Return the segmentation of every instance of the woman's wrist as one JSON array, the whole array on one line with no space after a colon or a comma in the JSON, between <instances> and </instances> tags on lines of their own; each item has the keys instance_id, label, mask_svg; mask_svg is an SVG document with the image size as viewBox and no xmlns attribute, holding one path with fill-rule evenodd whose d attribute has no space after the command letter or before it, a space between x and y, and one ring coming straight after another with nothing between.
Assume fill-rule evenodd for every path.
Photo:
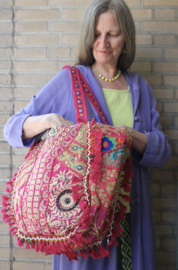
<instances>
[{"instance_id":1,"label":"woman's wrist","mask_svg":"<svg viewBox=\"0 0 178 270\"><path fill-rule=\"evenodd\" d=\"M129 133L131 136L133 143L133 147L135 150L141 154L143 154L145 152L147 144L147 138L146 134L139 132L132 128L127 127L127 129Z\"/></svg>"},{"instance_id":2,"label":"woman's wrist","mask_svg":"<svg viewBox=\"0 0 178 270\"><path fill-rule=\"evenodd\" d=\"M24 121L23 128L23 132L22 139L25 140L26 140L33 137L42 132L50 128L50 122L48 118L48 115L42 115L38 116L30 116Z\"/></svg>"}]
</instances>

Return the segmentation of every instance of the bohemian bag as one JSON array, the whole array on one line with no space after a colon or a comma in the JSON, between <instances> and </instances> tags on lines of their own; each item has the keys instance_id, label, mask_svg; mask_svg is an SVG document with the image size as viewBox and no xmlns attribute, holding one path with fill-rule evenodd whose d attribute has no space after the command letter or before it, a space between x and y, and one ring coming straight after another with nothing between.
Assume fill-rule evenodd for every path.
<instances>
[{"instance_id":1,"label":"bohemian bag","mask_svg":"<svg viewBox=\"0 0 178 270\"><path fill-rule=\"evenodd\" d=\"M77 124L66 127L55 127L47 131L47 138L32 145L23 163L16 173L11 181L7 182L6 192L11 194L3 195L2 200L3 209L2 210L4 222L8 223L10 227L9 232L16 236L18 245L21 246L25 245L26 249L33 248L37 251L45 252L47 254L66 254L70 260L73 259L77 260L78 254L86 258L90 255L94 258L100 258L105 256L109 256L109 246L118 244L114 238L121 235L122 230L120 226L120 220L125 218L125 208L120 199L129 201L129 197L120 193L121 186L127 193L130 189L130 177L132 176L130 152L132 145L131 138L124 127L115 127L109 126L102 110L91 90L86 80L77 68L66 66L70 73L76 114ZM97 111L105 124L91 122L87 122L88 119L85 95ZM102 246L102 241L107 238L107 249Z\"/></svg>"}]
</instances>

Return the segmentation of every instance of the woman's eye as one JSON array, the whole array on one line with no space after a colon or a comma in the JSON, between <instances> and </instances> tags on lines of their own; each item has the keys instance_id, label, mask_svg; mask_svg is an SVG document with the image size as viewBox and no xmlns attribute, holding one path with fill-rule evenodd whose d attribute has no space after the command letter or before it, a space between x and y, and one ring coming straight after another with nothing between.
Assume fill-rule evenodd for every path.
<instances>
[{"instance_id":1,"label":"woman's eye","mask_svg":"<svg viewBox=\"0 0 178 270\"><path fill-rule=\"evenodd\" d=\"M118 34L110 34L110 36L116 37L120 35Z\"/></svg>"}]
</instances>

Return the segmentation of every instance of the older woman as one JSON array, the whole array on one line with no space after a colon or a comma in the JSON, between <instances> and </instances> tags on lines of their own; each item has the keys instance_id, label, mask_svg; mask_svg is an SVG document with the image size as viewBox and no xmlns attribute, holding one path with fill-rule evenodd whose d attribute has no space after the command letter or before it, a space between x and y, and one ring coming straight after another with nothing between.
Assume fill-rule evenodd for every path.
<instances>
[{"instance_id":1,"label":"older woman","mask_svg":"<svg viewBox=\"0 0 178 270\"><path fill-rule=\"evenodd\" d=\"M119 239L121 249L112 246L110 257L95 260L90 257L87 259L79 256L79 261L71 261L70 263L65 255L54 255L53 266L53 270L61 270L65 269L76 270L114 270L118 269L149 270L154 270L156 265L155 256L155 241L151 208L150 186L147 167L160 167L166 162L170 155L170 149L167 141L167 137L163 134L159 121L159 115L155 108L156 103L151 91L150 84L137 73L131 73L127 71L133 62L135 54L135 32L134 23L130 12L123 0L95 0L88 7L83 19L80 39L79 52L77 67L85 77L105 114L110 125L126 125L132 137L134 150L132 155L134 176L132 180L131 201L131 205L127 205L127 212L131 212L131 219L128 218L123 225L125 228L125 238ZM41 137L44 131L56 125L66 126L70 124L70 121L76 123L75 112L70 80L70 76L68 70L64 69L55 76L31 101L27 107L23 109L11 118L6 125L4 133L7 141L14 147L28 147ZM93 118L98 122L102 122L102 120L92 105L87 101L87 105L89 121ZM132 252L130 252L130 229L131 227L131 248Z\"/></svg>"}]
</instances>

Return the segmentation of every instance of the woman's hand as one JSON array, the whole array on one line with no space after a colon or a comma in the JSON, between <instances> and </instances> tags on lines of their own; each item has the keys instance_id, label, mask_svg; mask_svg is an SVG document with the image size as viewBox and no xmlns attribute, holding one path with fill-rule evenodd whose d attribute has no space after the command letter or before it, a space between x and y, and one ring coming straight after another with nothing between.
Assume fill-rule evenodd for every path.
<instances>
[{"instance_id":1,"label":"woman's hand","mask_svg":"<svg viewBox=\"0 0 178 270\"><path fill-rule=\"evenodd\" d=\"M55 126L69 126L74 124L75 123L71 122L59 115L54 113L49 114L45 115L46 117L45 116L43 121L47 122L46 123L46 127L48 127L45 129L51 128Z\"/></svg>"},{"instance_id":2,"label":"woman's hand","mask_svg":"<svg viewBox=\"0 0 178 270\"><path fill-rule=\"evenodd\" d=\"M23 126L23 130L22 139L25 140L29 139L46 130L55 126L69 126L75 124L71 122L59 115L54 113L52 113L50 114L43 115L37 116L29 116L24 122Z\"/></svg>"},{"instance_id":3,"label":"woman's hand","mask_svg":"<svg viewBox=\"0 0 178 270\"><path fill-rule=\"evenodd\" d=\"M143 154L145 152L147 144L147 138L146 134L139 132L132 128L125 126L124 126L127 130L131 136L133 143L133 147L138 153Z\"/></svg>"}]
</instances>

